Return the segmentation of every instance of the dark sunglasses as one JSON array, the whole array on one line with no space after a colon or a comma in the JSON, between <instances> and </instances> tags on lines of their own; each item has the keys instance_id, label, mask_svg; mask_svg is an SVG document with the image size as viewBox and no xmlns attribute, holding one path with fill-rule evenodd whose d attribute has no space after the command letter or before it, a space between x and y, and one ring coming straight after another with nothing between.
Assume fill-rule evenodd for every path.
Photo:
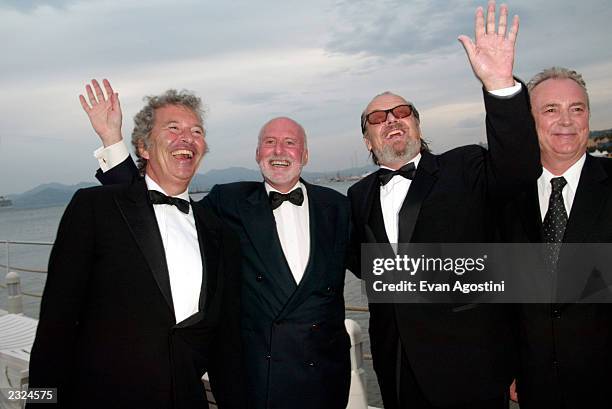
<instances>
[{"instance_id":1,"label":"dark sunglasses","mask_svg":"<svg viewBox=\"0 0 612 409\"><path fill-rule=\"evenodd\" d=\"M412 105L403 104L386 110L376 110L371 112L365 116L365 120L362 124L362 131L365 131L366 120L370 125L376 125L387 121L388 113L391 112L395 118L399 119L403 118L408 117L413 113L413 109Z\"/></svg>"}]
</instances>

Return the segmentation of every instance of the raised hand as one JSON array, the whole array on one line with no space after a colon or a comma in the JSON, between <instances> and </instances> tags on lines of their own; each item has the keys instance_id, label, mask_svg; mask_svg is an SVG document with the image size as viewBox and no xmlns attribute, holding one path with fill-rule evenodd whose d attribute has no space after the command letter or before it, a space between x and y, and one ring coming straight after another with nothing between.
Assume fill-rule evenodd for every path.
<instances>
[{"instance_id":1,"label":"raised hand","mask_svg":"<svg viewBox=\"0 0 612 409\"><path fill-rule=\"evenodd\" d=\"M510 29L507 34L508 8L504 3L500 7L500 15L497 31L495 27L495 16L496 8L495 1L491 0L488 4L486 26L482 6L476 10L475 21L475 44L468 36L462 35L458 38L466 52L472 68L476 76L488 91L510 87L515 85L512 73L515 50L515 46L519 25L518 16L514 16Z\"/></svg>"},{"instance_id":2,"label":"raised hand","mask_svg":"<svg viewBox=\"0 0 612 409\"><path fill-rule=\"evenodd\" d=\"M86 84L86 91L89 103L83 95L79 95L80 102L84 110L87 114L94 129L102 141L105 147L113 144L122 140L121 128L122 120L122 113L118 97L118 93L114 92L108 80L104 78L103 83L106 94L105 94L97 81L93 79L91 85Z\"/></svg>"}]
</instances>

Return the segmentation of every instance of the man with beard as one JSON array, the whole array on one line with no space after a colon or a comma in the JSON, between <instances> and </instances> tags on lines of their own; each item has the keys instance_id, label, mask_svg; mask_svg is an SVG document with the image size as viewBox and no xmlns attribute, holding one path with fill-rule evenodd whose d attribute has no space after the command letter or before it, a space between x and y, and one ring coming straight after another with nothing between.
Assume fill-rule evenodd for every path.
<instances>
[{"instance_id":1,"label":"man with beard","mask_svg":"<svg viewBox=\"0 0 612 409\"><path fill-rule=\"evenodd\" d=\"M419 113L413 104L400 96L389 92L378 95L368 104L361 116L361 127L365 144L380 169L349 188L354 230L352 238L350 269L361 276L360 256L362 243L483 243L491 240L494 232L491 214L495 203L506 200L521 186L537 179L539 172L539 152L526 87L515 83L512 75L514 47L519 23L516 16L506 38L507 8L502 5L498 31L495 27L495 2L489 2L486 28L482 8L476 11L476 44L464 35L459 38L465 48L474 73L483 84L487 121L488 151L480 146L464 146L439 155L432 155L422 138ZM390 298L388 303L370 303L370 331L373 360L385 408L431 409L436 408L505 408L508 404L508 388L512 380L515 351L509 311L503 305L408 304L392 303Z\"/></svg>"},{"instance_id":2,"label":"man with beard","mask_svg":"<svg viewBox=\"0 0 612 409\"><path fill-rule=\"evenodd\" d=\"M345 271L345 258L350 222L348 199L332 189L309 184L300 179L301 170L308 160L306 135L302 126L290 118L283 117L270 120L261 128L255 155L265 182L244 182L216 185L201 203L211 209L239 234L242 253L241 331L246 370L247 394L250 407L258 409L269 408L317 408L344 409L347 405L350 382L350 341L344 326L344 305L343 290ZM98 154L102 170L98 171L97 178L104 184L130 180L136 173L136 169L127 152L120 138L112 138L112 133L98 133L107 148ZM106 166L121 162L110 170Z\"/></svg>"}]
</instances>

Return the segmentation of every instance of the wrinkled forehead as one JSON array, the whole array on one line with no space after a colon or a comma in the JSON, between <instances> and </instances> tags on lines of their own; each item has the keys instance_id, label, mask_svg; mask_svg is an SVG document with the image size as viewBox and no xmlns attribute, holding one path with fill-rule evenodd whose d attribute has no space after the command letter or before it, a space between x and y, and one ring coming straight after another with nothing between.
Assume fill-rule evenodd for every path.
<instances>
[{"instance_id":1,"label":"wrinkled forehead","mask_svg":"<svg viewBox=\"0 0 612 409\"><path fill-rule=\"evenodd\" d=\"M292 138L302 142L304 141L304 133L302 127L296 122L288 118L282 118L273 120L264 126L261 133L261 138Z\"/></svg>"},{"instance_id":2,"label":"wrinkled forehead","mask_svg":"<svg viewBox=\"0 0 612 409\"><path fill-rule=\"evenodd\" d=\"M587 105L587 96L583 88L574 81L574 80L566 78L553 78L543 81L531 90L530 97L531 95L532 104L541 106L554 103L560 103L564 102L572 104L577 103L582 103Z\"/></svg>"},{"instance_id":3,"label":"wrinkled forehead","mask_svg":"<svg viewBox=\"0 0 612 409\"><path fill-rule=\"evenodd\" d=\"M378 110L385 110L393 108L399 105L408 104L410 103L402 97L394 94L384 94L376 97L368 104L365 110L366 114Z\"/></svg>"}]
</instances>

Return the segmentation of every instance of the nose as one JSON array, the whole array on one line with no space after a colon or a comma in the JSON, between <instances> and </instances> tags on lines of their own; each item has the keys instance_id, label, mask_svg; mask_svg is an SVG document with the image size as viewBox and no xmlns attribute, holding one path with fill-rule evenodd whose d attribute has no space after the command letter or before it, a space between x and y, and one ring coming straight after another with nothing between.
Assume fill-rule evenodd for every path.
<instances>
[{"instance_id":1,"label":"nose","mask_svg":"<svg viewBox=\"0 0 612 409\"><path fill-rule=\"evenodd\" d=\"M387 116L386 121L388 123L393 123L398 121L398 117L397 119L393 114L392 111L388 111L390 112L387 112Z\"/></svg>"},{"instance_id":2,"label":"nose","mask_svg":"<svg viewBox=\"0 0 612 409\"><path fill-rule=\"evenodd\" d=\"M180 137L182 141L190 143L192 142L194 138L191 129L188 127L182 127L184 128L180 128Z\"/></svg>"},{"instance_id":3,"label":"nose","mask_svg":"<svg viewBox=\"0 0 612 409\"><path fill-rule=\"evenodd\" d=\"M571 125L572 122L571 117L569 110L561 110L560 113L560 121L559 121L561 125L567 126Z\"/></svg>"},{"instance_id":4,"label":"nose","mask_svg":"<svg viewBox=\"0 0 612 409\"><path fill-rule=\"evenodd\" d=\"M281 155L283 152L283 144L281 143L276 143L274 147L274 154L277 155Z\"/></svg>"}]
</instances>

